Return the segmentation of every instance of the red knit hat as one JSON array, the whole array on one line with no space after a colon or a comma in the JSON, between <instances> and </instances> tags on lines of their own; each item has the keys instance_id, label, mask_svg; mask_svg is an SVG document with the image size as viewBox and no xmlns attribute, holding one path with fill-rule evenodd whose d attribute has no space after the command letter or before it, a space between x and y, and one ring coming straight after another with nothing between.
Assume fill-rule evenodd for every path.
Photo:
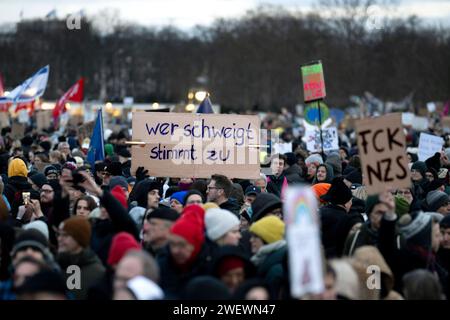
<instances>
[{"instance_id":1,"label":"red knit hat","mask_svg":"<svg viewBox=\"0 0 450 320\"><path fill-rule=\"evenodd\" d=\"M111 190L111 194L122 204L125 209L128 209L128 205L126 195L121 186L117 185Z\"/></svg>"},{"instance_id":2,"label":"red knit hat","mask_svg":"<svg viewBox=\"0 0 450 320\"><path fill-rule=\"evenodd\" d=\"M240 268L245 268L245 262L239 257L233 256L229 256L231 257L227 257L221 262L217 272L219 276L223 276L224 275L228 272L235 269Z\"/></svg>"},{"instance_id":3,"label":"red knit hat","mask_svg":"<svg viewBox=\"0 0 450 320\"><path fill-rule=\"evenodd\" d=\"M205 240L205 229L204 218L205 212L203 208L197 205L190 205L184 209L182 214L180 218L172 225L171 229L171 233L179 236L185 239L186 241L194 246L194 250L188 262L188 264L194 260L200 251Z\"/></svg>"},{"instance_id":4,"label":"red knit hat","mask_svg":"<svg viewBox=\"0 0 450 320\"><path fill-rule=\"evenodd\" d=\"M109 252L107 263L111 266L118 264L125 254L130 250L141 250L141 246L132 235L126 232L120 232L113 237Z\"/></svg>"}]
</instances>

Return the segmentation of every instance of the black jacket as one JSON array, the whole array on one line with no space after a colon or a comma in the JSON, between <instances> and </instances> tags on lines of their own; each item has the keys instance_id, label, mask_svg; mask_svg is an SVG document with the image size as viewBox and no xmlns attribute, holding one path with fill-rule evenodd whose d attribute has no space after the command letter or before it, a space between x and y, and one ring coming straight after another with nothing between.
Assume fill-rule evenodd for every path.
<instances>
[{"instance_id":1,"label":"black jacket","mask_svg":"<svg viewBox=\"0 0 450 320\"><path fill-rule=\"evenodd\" d=\"M22 192L32 192L32 185L28 182L28 178L20 176L13 176L8 178L8 182L5 185L4 191L3 193L6 197L11 206L11 214L15 217L17 213L19 205L23 205Z\"/></svg>"},{"instance_id":2,"label":"black jacket","mask_svg":"<svg viewBox=\"0 0 450 320\"><path fill-rule=\"evenodd\" d=\"M360 222L365 222L360 214L355 214L347 213L345 209L334 204L330 204L320 209L321 229L321 233L322 243L325 250L325 254L327 258L340 257L343 252L345 242L349 232L354 224Z\"/></svg>"},{"instance_id":3,"label":"black jacket","mask_svg":"<svg viewBox=\"0 0 450 320\"><path fill-rule=\"evenodd\" d=\"M139 236L139 231L135 223L126 210L118 200L112 196L110 192L104 191L100 201L101 205L105 208L109 215L109 219L103 220L97 219L93 221L92 228L91 247L98 256L102 262L106 265L107 260L112 239L114 235L122 231L127 232L134 236L137 241L140 241Z\"/></svg>"},{"instance_id":4,"label":"black jacket","mask_svg":"<svg viewBox=\"0 0 450 320\"><path fill-rule=\"evenodd\" d=\"M378 246L378 232L372 229L369 220L361 226L362 227L350 236L347 237L344 248L343 255L348 256L352 256L357 248L367 245L374 246Z\"/></svg>"},{"instance_id":5,"label":"black jacket","mask_svg":"<svg viewBox=\"0 0 450 320\"><path fill-rule=\"evenodd\" d=\"M235 199L230 199L230 197L227 201L219 205L220 208L223 209L227 210L233 213L238 217L239 217L240 209L240 207L238 203Z\"/></svg>"},{"instance_id":6,"label":"black jacket","mask_svg":"<svg viewBox=\"0 0 450 320\"><path fill-rule=\"evenodd\" d=\"M449 282L448 272L438 263L434 254L430 252L426 255L423 254L425 250L418 250L419 248L410 246L402 237L397 234L396 229L396 220L391 221L383 218L379 230L379 243L378 247L383 256L393 272L395 281L394 290L401 292L402 286L402 279L405 274L416 269L426 269L438 275L440 282L445 293L448 294Z\"/></svg>"},{"instance_id":7,"label":"black jacket","mask_svg":"<svg viewBox=\"0 0 450 320\"><path fill-rule=\"evenodd\" d=\"M284 179L286 178L287 181L287 179L284 174L282 174L278 177L277 177L273 175L268 176L268 180L269 182L267 184L267 192L272 193L279 197L280 197Z\"/></svg>"},{"instance_id":8,"label":"black jacket","mask_svg":"<svg viewBox=\"0 0 450 320\"><path fill-rule=\"evenodd\" d=\"M189 281L198 276L207 275L212 275L212 267L214 259L214 255L213 251L217 251L217 246L215 246L210 242L205 242L203 245L201 250L192 264L187 271L183 271L178 268L173 261L171 256L169 247L167 246L164 253L158 256L157 259L160 269L160 287L163 289L166 299L178 299L183 296L183 292Z\"/></svg>"}]
</instances>

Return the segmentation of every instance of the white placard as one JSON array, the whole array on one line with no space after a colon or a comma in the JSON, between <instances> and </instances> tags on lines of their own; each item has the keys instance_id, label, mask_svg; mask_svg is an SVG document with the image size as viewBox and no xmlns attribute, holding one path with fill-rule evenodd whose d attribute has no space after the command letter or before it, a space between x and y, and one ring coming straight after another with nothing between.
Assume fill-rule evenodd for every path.
<instances>
[{"instance_id":1,"label":"white placard","mask_svg":"<svg viewBox=\"0 0 450 320\"><path fill-rule=\"evenodd\" d=\"M420 136L419 140L419 144L418 157L419 161L424 161L431 157L437 152L441 152L444 142L444 140L440 137L424 133L421 133Z\"/></svg>"},{"instance_id":2,"label":"white placard","mask_svg":"<svg viewBox=\"0 0 450 320\"><path fill-rule=\"evenodd\" d=\"M336 127L330 127L328 128L322 129L323 151L339 150L338 135ZM305 133L304 141L306 142L308 151L313 152L322 151L321 145L321 141L320 132L318 129L312 129L308 128Z\"/></svg>"}]
</instances>

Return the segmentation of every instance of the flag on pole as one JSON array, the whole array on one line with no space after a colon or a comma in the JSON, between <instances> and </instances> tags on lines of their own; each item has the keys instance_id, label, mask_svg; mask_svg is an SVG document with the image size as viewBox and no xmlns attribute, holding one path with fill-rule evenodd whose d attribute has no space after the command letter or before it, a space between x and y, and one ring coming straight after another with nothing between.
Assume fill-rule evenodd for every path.
<instances>
[{"instance_id":1,"label":"flag on pole","mask_svg":"<svg viewBox=\"0 0 450 320\"><path fill-rule=\"evenodd\" d=\"M4 95L4 84L2 75L0 73L0 97Z\"/></svg>"},{"instance_id":2,"label":"flag on pole","mask_svg":"<svg viewBox=\"0 0 450 320\"><path fill-rule=\"evenodd\" d=\"M70 87L68 91L64 93L64 94L57 102L54 108L52 114L56 125L60 115L66 112L66 104L68 101L77 102L82 102L83 98L84 90L84 80L85 79L81 78L71 87Z\"/></svg>"},{"instance_id":3,"label":"flag on pole","mask_svg":"<svg viewBox=\"0 0 450 320\"><path fill-rule=\"evenodd\" d=\"M214 113L214 111L212 107L212 104L209 98L209 94L207 94L205 98L201 103L198 108L196 113L201 113L205 114L210 113Z\"/></svg>"},{"instance_id":4,"label":"flag on pole","mask_svg":"<svg viewBox=\"0 0 450 320\"><path fill-rule=\"evenodd\" d=\"M91 165L91 169L93 170L95 166L95 162L101 160L102 162L105 158L104 147L103 124L102 111L101 107L98 111L98 113L96 121L90 141L90 144L87 156L87 160Z\"/></svg>"},{"instance_id":5,"label":"flag on pole","mask_svg":"<svg viewBox=\"0 0 450 320\"><path fill-rule=\"evenodd\" d=\"M13 103L21 103L30 102L35 100L44 94L46 88L49 72L49 65L42 68L31 77L26 80L7 95L5 99Z\"/></svg>"}]
</instances>

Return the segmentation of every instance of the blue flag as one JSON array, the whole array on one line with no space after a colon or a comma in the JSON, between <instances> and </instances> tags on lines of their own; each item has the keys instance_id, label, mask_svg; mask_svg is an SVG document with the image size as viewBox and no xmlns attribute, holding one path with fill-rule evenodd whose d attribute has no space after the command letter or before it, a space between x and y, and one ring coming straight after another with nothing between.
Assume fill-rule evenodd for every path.
<instances>
[{"instance_id":1,"label":"blue flag","mask_svg":"<svg viewBox=\"0 0 450 320\"><path fill-rule=\"evenodd\" d=\"M95 162L101 160L103 161L105 158L104 146L103 127L102 111L101 107L98 111L96 122L94 128L90 141L89 152L88 150L87 160L91 165L91 169L94 170Z\"/></svg>"},{"instance_id":2,"label":"blue flag","mask_svg":"<svg viewBox=\"0 0 450 320\"><path fill-rule=\"evenodd\" d=\"M201 103L198 108L196 113L205 113L203 114L210 113L214 113L211 102L208 95L207 95L203 101Z\"/></svg>"}]
</instances>

